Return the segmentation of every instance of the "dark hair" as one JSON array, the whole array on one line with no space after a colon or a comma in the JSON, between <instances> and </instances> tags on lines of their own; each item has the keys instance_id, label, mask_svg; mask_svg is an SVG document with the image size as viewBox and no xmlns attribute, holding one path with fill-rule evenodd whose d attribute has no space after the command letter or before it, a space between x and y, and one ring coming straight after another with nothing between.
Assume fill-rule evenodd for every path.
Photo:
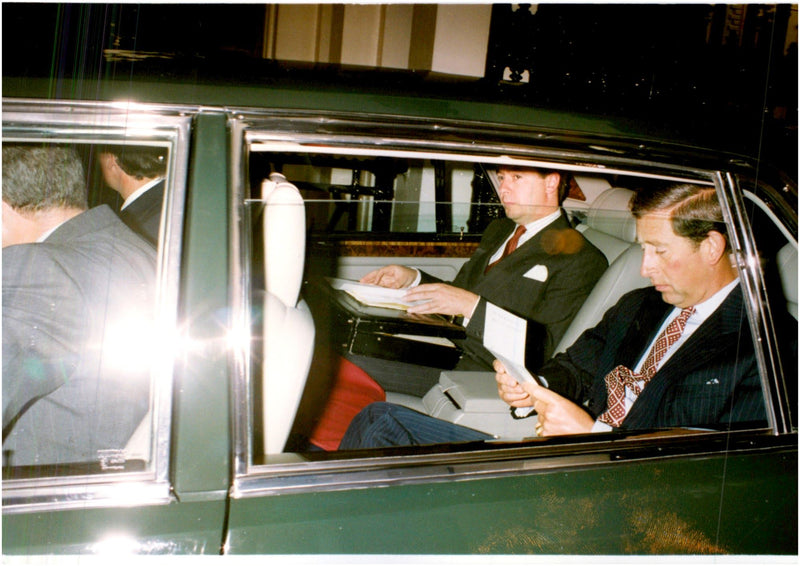
<instances>
[{"instance_id":1,"label":"dark hair","mask_svg":"<svg viewBox=\"0 0 800 566\"><path fill-rule=\"evenodd\" d=\"M557 189L558 205L561 206L569 194L572 178L572 174L566 171L533 167L510 165L499 165L496 170L505 169L515 171L522 171L533 172L545 178L548 174L555 174L559 175L559 184Z\"/></svg>"},{"instance_id":2,"label":"dark hair","mask_svg":"<svg viewBox=\"0 0 800 566\"><path fill-rule=\"evenodd\" d=\"M137 179L150 178L161 176L165 174L167 166L167 149L162 147L143 146L133 145L126 145L124 146L106 146L102 151L107 153L111 153L115 156L120 167L125 173Z\"/></svg>"},{"instance_id":3,"label":"dark hair","mask_svg":"<svg viewBox=\"0 0 800 566\"><path fill-rule=\"evenodd\" d=\"M631 202L631 211L634 217L638 219L645 215L657 212L668 212L671 216L673 231L678 235L692 240L696 245L705 240L711 230L721 233L726 238L726 248L730 247L728 240L726 226L715 188L685 183L668 185L651 190L638 190Z\"/></svg>"},{"instance_id":4,"label":"dark hair","mask_svg":"<svg viewBox=\"0 0 800 566\"><path fill-rule=\"evenodd\" d=\"M83 164L74 148L66 146L49 146L3 143L2 148L2 199L9 205L18 210L29 212L58 208L77 208L82 210L87 208L87 187Z\"/></svg>"}]
</instances>

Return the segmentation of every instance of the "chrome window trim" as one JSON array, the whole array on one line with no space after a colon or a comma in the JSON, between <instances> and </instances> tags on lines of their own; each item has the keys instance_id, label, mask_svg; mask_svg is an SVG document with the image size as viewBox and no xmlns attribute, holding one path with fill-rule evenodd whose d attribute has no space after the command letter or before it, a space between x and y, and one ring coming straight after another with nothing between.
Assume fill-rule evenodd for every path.
<instances>
[{"instance_id":1,"label":"chrome window trim","mask_svg":"<svg viewBox=\"0 0 800 566\"><path fill-rule=\"evenodd\" d=\"M231 263L230 267L231 285L231 315L232 333L241 336L250 336L251 326L249 281L250 277L250 246L244 235L249 234L249 217L246 213L245 195L246 165L245 160L246 156L244 135L245 124L234 117L228 117L231 186L230 229ZM249 345L239 344L237 340L231 347L230 360L232 381L230 385L232 389L231 423L234 452L232 462L234 476L248 475L253 448L253 434L250 417L254 414L253 396L248 394L252 390L251 351Z\"/></svg>"},{"instance_id":2,"label":"chrome window trim","mask_svg":"<svg viewBox=\"0 0 800 566\"><path fill-rule=\"evenodd\" d=\"M394 455L381 455L350 458L328 461L307 461L297 454L295 463L271 463L269 472L235 478L229 494L235 500L277 495L358 489L427 483L476 480L508 476L573 471L581 469L612 466L633 461L658 460L690 457L703 458L716 456L727 457L734 453L756 452L796 446L796 438L777 437L767 429L734 431L698 431L676 430L674 435L666 436L661 432L631 434L617 433L579 436L572 441L563 438L533 439L526 444L512 447L464 452L418 454L393 451Z\"/></svg>"},{"instance_id":3,"label":"chrome window trim","mask_svg":"<svg viewBox=\"0 0 800 566\"><path fill-rule=\"evenodd\" d=\"M193 117L190 109L168 110L164 107L145 105L123 105L104 103L73 103L21 100L3 100L3 140L55 139L60 142L86 143L110 143L124 138L151 139L156 143L169 147L171 156L166 181L166 200L161 222L161 239L157 261L157 328L167 333L159 343L180 344L177 326L182 232L191 128ZM154 434L151 434L151 469L142 472L101 475L80 475L3 481L3 513L17 513L33 510L81 507L100 507L171 502L169 468L173 368L177 350L166 347L154 361L151 414Z\"/></svg>"},{"instance_id":4,"label":"chrome window trim","mask_svg":"<svg viewBox=\"0 0 800 566\"><path fill-rule=\"evenodd\" d=\"M785 434L791 432L791 422L788 416L789 408L772 376L780 375L782 371L779 359L771 314L767 306L766 288L754 236L744 206L743 197L733 174L718 172L716 181L717 191L724 197L719 199L724 216L729 228L730 243L735 255L751 331L753 337L757 363L760 370L762 389L765 393L765 400L768 423L774 434Z\"/></svg>"},{"instance_id":5,"label":"chrome window trim","mask_svg":"<svg viewBox=\"0 0 800 566\"><path fill-rule=\"evenodd\" d=\"M265 144L255 149L325 153L346 151L356 148L360 152L384 155L395 152L400 156L427 157L433 151L452 159L457 151L460 159L496 161L521 160L553 167L593 173L610 173L714 185L726 195L737 194L731 187L723 191L722 173L713 169L702 169L669 163L604 154L586 154L582 150L568 151L536 147L537 139L531 139L530 147L510 146L499 143L454 142L452 134L458 127L444 128L450 136L443 142L430 138L425 141L383 137L377 141L368 135L339 133L322 114L294 116L297 121L305 122L306 131L287 114L276 117L242 113L230 118L232 171L238 170L240 178L233 172L233 205L236 236L232 242L235 257L243 263L232 278L238 324L244 324L239 331L249 328L246 281L247 259L242 238L244 228L242 219L245 164L248 143ZM365 487L389 476L398 477L400 482L432 481L437 477L453 479L452 466L481 462L490 476L518 472L520 458L534 463L547 456L536 448L527 448L514 459L501 457L496 451L479 450L457 456L447 453L361 459L343 459L330 462L308 462L299 454L268 455L266 464L251 465L252 446L249 416L242 416L241 409L253 410L247 394L251 385L248 353L237 352L234 362L234 478L230 495L235 498L291 491L311 491ZM768 391L774 391L759 345L760 336L756 341L762 378ZM747 276L748 290L761 284L760 274ZM774 416L770 414L768 432L774 436L778 431ZM725 206L726 221L736 225L731 211ZM323 131L312 134L306 130L317 126ZM579 457L577 465L584 465L588 460ZM409 468L409 462L416 462L419 467ZM777 408L770 402L769 410ZM339 128L347 121L340 120Z\"/></svg>"}]
</instances>

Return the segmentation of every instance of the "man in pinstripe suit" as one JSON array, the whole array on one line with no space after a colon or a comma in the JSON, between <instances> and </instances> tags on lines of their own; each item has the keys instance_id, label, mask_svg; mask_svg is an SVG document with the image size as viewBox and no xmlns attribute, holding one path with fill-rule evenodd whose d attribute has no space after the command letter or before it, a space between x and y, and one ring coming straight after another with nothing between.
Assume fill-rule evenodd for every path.
<instances>
[{"instance_id":1,"label":"man in pinstripe suit","mask_svg":"<svg viewBox=\"0 0 800 566\"><path fill-rule=\"evenodd\" d=\"M652 280L653 286L626 294L595 327L584 332L567 351L555 357L538 370L544 384L516 383L499 361L495 361L499 393L519 419L539 414L532 431L541 436L595 432L604 430L673 427L721 428L737 423L766 423L766 412L754 348L736 268L732 265L726 229L714 188L683 184L637 194L631 209L637 220L637 237L644 250L641 273ZM490 438L486 434L432 418L406 408L384 403L370 405L354 418L339 449L479 440ZM647 362L660 339L680 316L685 327L672 337L655 362ZM787 360L796 358L796 329L789 324L785 343Z\"/></svg>"}]
</instances>

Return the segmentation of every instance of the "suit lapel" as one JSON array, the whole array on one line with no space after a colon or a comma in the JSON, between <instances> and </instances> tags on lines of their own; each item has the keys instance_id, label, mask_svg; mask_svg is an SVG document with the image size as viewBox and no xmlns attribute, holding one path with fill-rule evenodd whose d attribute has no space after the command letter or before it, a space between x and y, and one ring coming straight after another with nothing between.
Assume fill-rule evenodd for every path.
<instances>
[{"instance_id":1,"label":"suit lapel","mask_svg":"<svg viewBox=\"0 0 800 566\"><path fill-rule=\"evenodd\" d=\"M651 292L647 294L641 304L639 309L628 328L617 358L617 363L633 369L639 360L645 355L647 350L655 338L656 333L671 310L673 306L664 302L660 293L651 287Z\"/></svg>"},{"instance_id":2,"label":"suit lapel","mask_svg":"<svg viewBox=\"0 0 800 566\"><path fill-rule=\"evenodd\" d=\"M502 237L495 239L493 247L487 246L486 256L483 260L480 271L476 273L476 277L474 283L476 292L480 293L482 287L495 287L499 285L507 285L514 282L509 280L509 273L518 273L523 265L531 262L531 258L541 256L544 252L542 241L545 233L550 230L563 230L571 228L562 211L562 215L517 248L514 252L507 256L487 273L483 273L490 258L504 243L514 230L517 225L510 221L506 230L502 231Z\"/></svg>"},{"instance_id":3,"label":"suit lapel","mask_svg":"<svg viewBox=\"0 0 800 566\"><path fill-rule=\"evenodd\" d=\"M623 424L625 428L647 427L651 425L655 413L661 405L661 400L666 390L673 381L691 373L730 347L731 341L723 338L732 333L739 333L743 322L743 300L740 286L736 286L717 309L662 366L633 405Z\"/></svg>"}]
</instances>

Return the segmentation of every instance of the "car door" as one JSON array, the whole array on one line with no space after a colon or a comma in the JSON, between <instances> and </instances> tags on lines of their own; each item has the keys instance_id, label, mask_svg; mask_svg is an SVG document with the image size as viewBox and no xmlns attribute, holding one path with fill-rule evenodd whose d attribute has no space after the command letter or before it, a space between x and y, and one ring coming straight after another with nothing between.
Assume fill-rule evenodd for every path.
<instances>
[{"instance_id":1,"label":"car door","mask_svg":"<svg viewBox=\"0 0 800 566\"><path fill-rule=\"evenodd\" d=\"M228 484L226 423L228 406L222 401L221 412L210 403L203 412L203 423L219 433L216 439L204 433L205 449L191 452L191 459L184 456L192 437L181 432L193 426L194 407L187 413L187 406L208 401L195 395L209 375L202 368L214 373L213 364L200 365L190 373L181 363L200 353L187 347L200 323L187 332L179 320L192 306L193 282L181 282L180 262L199 253L190 245L199 229L186 226L186 221L202 224L202 233L209 233L207 226L218 221L224 231L226 216L223 208L215 221L199 198L186 198L193 183L200 183L202 193L225 201L225 159L215 153L215 144L195 143L207 129L195 120L195 109L108 103L71 103L5 99L3 105L3 144L48 145L75 148L84 163L90 206L108 205L118 211L123 199L106 184L100 166L100 155L118 147L133 153L136 147L158 148L166 162L164 177L165 186L157 250L156 303L151 326L124 329L122 345L102 344L119 366L143 364L149 385L146 415L127 444L106 451L93 460L54 465L45 461L17 466L13 455L4 451L3 478L3 554L96 554L114 556L128 554L219 553L225 510L225 491ZM208 308L213 293L203 289L204 308ZM209 173L202 164L222 163ZM47 289L47 281L31 281L41 289ZM205 261L214 256L213 250L203 250ZM135 311L145 312L145 305L131 305ZM209 272L226 270L210 264ZM225 282L218 294L226 298ZM213 277L206 277L203 282L213 285ZM199 160L195 175L188 174Z\"/></svg>"},{"instance_id":2,"label":"car door","mask_svg":"<svg viewBox=\"0 0 800 566\"><path fill-rule=\"evenodd\" d=\"M318 119L254 111L230 117L231 153L234 168L232 242L234 326L240 327L232 374L234 467L225 549L226 553L421 554L525 553L566 554L794 554L797 549L796 434L790 424L776 329L767 308L785 309L781 290L768 295L736 176L705 167L683 165L686 158L643 157L645 148L608 150L608 140L569 145L563 138L515 134L511 143L485 125L338 114ZM473 171L511 162L566 171L581 179L564 206L582 231L606 225L606 235L619 239L628 209L592 206L607 189L638 189L651 182L684 181L716 187L735 238L741 279L747 291L749 316L761 343L759 358L768 422L735 426L728 430L670 430L536 438L533 432L490 441L352 451L318 450L313 435L337 376L331 374L330 358L300 348L308 334L268 323L271 265L280 272L284 263L270 263L271 246L287 247L306 261L304 283L291 296L290 310L321 296L312 278L357 278L375 264L354 268L352 260L339 261L340 240L312 225L329 227L343 199L334 194L322 197L305 192L310 177L333 188L332 169L338 168L350 180L365 160L379 161L396 173L392 191L373 198L376 206L383 197L391 228L403 204L388 199L403 190L423 194L426 164L444 160L451 170ZM269 239L270 218L293 215L301 206L305 211L310 238ZM331 335L353 320L315 318L315 341L339 355L349 346ZM796 212L771 217L786 246L796 251ZM276 205L268 195L283 183L293 197ZM284 366L265 362L276 351L291 358ZM382 248L405 255L401 237ZM404 400L410 407L430 411L424 400ZM635 242L621 240L625 250L637 248ZM374 263L392 260L390 251ZM619 273L631 274L631 266L621 266ZM287 370L276 376L271 373L276 366ZM277 405L289 410L267 410Z\"/></svg>"}]
</instances>

